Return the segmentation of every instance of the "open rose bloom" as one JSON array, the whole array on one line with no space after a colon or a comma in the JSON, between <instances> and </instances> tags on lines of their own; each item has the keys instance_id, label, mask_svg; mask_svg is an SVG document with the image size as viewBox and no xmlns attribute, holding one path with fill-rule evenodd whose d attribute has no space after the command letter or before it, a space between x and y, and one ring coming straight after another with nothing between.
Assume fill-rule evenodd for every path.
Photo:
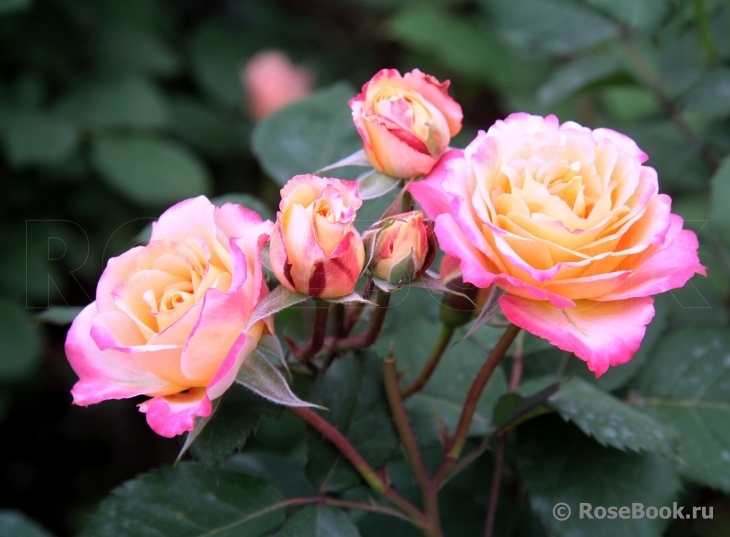
<instances>
[{"instance_id":1,"label":"open rose bloom","mask_svg":"<svg viewBox=\"0 0 730 537\"><path fill-rule=\"evenodd\" d=\"M355 216L362 203L357 182L307 175L298 175L291 179L281 190L282 199L270 243L270 255L271 267L278 280L288 289L319 298L337 298L353 293L365 260L363 241L354 224Z\"/></svg>"},{"instance_id":2,"label":"open rose bloom","mask_svg":"<svg viewBox=\"0 0 730 537\"><path fill-rule=\"evenodd\" d=\"M66 342L66 354L79 379L72 391L75 405L87 405L110 399L119 399L145 395L151 398L139 406L152 429L164 436L171 437L193 429L195 417L211 415L211 401L221 396L232 384L241 365L253 350L263 333L273 333L273 320L258 321L247 332L245 328L254 308L268 293L260 261L260 251L270 234L272 223L263 221L256 213L237 205L226 204L218 208L203 196L180 203L167 210L154 225L148 246L134 248L109 262L98 284L95 302L86 307L73 323Z\"/></svg>"},{"instance_id":3,"label":"open rose bloom","mask_svg":"<svg viewBox=\"0 0 730 537\"><path fill-rule=\"evenodd\" d=\"M423 73L417 69L403 76L395 69L383 69L364 85L361 93L349 102L356 127L363 141L365 153L370 163L376 170L395 177L409 179L429 172L447 148L451 138L461 130L462 112L460 105L448 95L449 82L440 82L432 76Z\"/></svg>"},{"instance_id":4,"label":"open rose bloom","mask_svg":"<svg viewBox=\"0 0 730 537\"><path fill-rule=\"evenodd\" d=\"M436 222L435 231L442 250L459 259L464 280L484 289L494 284L508 292L499 300L507 320L582 358L598 376L610 367L628 362L638 348L654 312L652 295L683 286L695 273L706 274L697 257L698 242L694 232L682 229L683 218L671 213L671 198L659 193L656 170L642 165L648 158L630 138L608 129L591 130L570 122L561 125L553 115L546 118L515 113L479 135L464 151L451 150L424 180L410 185L413 195Z\"/></svg>"}]
</instances>

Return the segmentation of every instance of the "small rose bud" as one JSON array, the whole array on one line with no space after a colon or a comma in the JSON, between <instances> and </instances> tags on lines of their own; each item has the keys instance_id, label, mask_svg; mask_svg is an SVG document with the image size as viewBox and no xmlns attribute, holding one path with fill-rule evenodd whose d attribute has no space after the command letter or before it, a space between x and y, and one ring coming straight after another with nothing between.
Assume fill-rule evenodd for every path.
<instances>
[{"instance_id":1,"label":"small rose bud","mask_svg":"<svg viewBox=\"0 0 730 537\"><path fill-rule=\"evenodd\" d=\"M458 259L447 254L443 260L439 272L441 281L446 287L467 297L449 293L445 293L442 300L440 312L441 321L448 327L456 328L465 324L472 320L476 309L474 303L470 301L477 297L480 290L472 284L463 281Z\"/></svg>"},{"instance_id":2,"label":"small rose bud","mask_svg":"<svg viewBox=\"0 0 730 537\"><path fill-rule=\"evenodd\" d=\"M358 182L308 175L298 175L291 179L281 190L282 201L270 242L270 260L272 271L280 282L288 289L320 298L336 298L352 294L365 261L365 253L362 240L354 225L356 213L362 204L358 191Z\"/></svg>"},{"instance_id":3,"label":"small rose bud","mask_svg":"<svg viewBox=\"0 0 730 537\"><path fill-rule=\"evenodd\" d=\"M436 251L435 238L433 230L433 221L425 220L423 213L419 211L413 211L408 213L392 216L374 225L365 235L366 250L372 254L369 267L375 277L385 281L392 285L404 285L419 277L432 264Z\"/></svg>"}]
</instances>

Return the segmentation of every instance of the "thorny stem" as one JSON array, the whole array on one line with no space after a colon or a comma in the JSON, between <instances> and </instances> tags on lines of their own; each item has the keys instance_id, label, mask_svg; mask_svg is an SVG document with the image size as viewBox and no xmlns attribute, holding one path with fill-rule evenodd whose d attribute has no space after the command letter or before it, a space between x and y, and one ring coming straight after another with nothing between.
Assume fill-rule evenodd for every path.
<instances>
[{"instance_id":1,"label":"thorny stem","mask_svg":"<svg viewBox=\"0 0 730 537\"><path fill-rule=\"evenodd\" d=\"M495 523L503 472L507 435L505 431L498 435L495 462L495 467L490 490L490 498L485 525L484 537L492 537ZM512 365L512 369L509 386L509 391L514 392L519 385L523 368L524 332L521 332L516 339L516 347Z\"/></svg>"},{"instance_id":2,"label":"thorny stem","mask_svg":"<svg viewBox=\"0 0 730 537\"><path fill-rule=\"evenodd\" d=\"M310 343L305 347L301 351L297 357L297 360L302 363L309 363L321 350L323 346L326 334L327 323L329 304L323 300L315 299L316 310L312 337Z\"/></svg>"},{"instance_id":3,"label":"thorny stem","mask_svg":"<svg viewBox=\"0 0 730 537\"><path fill-rule=\"evenodd\" d=\"M355 349L360 349L368 347L375 342L382 328L387 311L390 298L390 294L379 289L376 303L377 303L370 321L370 326L365 332L339 340L332 341L332 348L338 351L343 351Z\"/></svg>"},{"instance_id":4,"label":"thorny stem","mask_svg":"<svg viewBox=\"0 0 730 537\"><path fill-rule=\"evenodd\" d=\"M419 450L416 439L410 426L407 412L403 404L398 384L398 377L394 359L392 356L383 361L383 374L386 393L395 425L401 439L405 456L408 463L421 491L426 517L429 523L429 530L432 535L441 535L442 531L440 527L438 499L438 489L430 479Z\"/></svg>"},{"instance_id":5,"label":"thorny stem","mask_svg":"<svg viewBox=\"0 0 730 537\"><path fill-rule=\"evenodd\" d=\"M323 496L305 497L287 499L272 506L270 510L282 508L313 504L319 504L330 505L334 507L340 507L348 509L356 509L395 517L409 521L410 519L400 511L380 505L349 501Z\"/></svg>"},{"instance_id":6,"label":"thorny stem","mask_svg":"<svg viewBox=\"0 0 730 537\"><path fill-rule=\"evenodd\" d=\"M426 361L422 369L413 381L402 389L400 393L402 398L406 398L421 390L428 382L439 363L441 358L448 346L454 333L454 329L444 325L438 338L436 343Z\"/></svg>"},{"instance_id":7,"label":"thorny stem","mask_svg":"<svg viewBox=\"0 0 730 537\"><path fill-rule=\"evenodd\" d=\"M415 525L424 529L428 527L425 515L391 488L389 484L381 478L349 441L332 425L311 409L304 407L288 407L290 411L299 417L319 432L338 449L343 456L349 461L368 484L374 491L384 496L403 511Z\"/></svg>"},{"instance_id":8,"label":"thorny stem","mask_svg":"<svg viewBox=\"0 0 730 537\"><path fill-rule=\"evenodd\" d=\"M491 376L520 330L516 325L510 324L498 341L479 371L469 391L453 438L446 446L446 455L442 464L434 477L434 481L440 486L445 482L445 478L451 474L454 466L464 448L469 429L480 398Z\"/></svg>"}]
</instances>

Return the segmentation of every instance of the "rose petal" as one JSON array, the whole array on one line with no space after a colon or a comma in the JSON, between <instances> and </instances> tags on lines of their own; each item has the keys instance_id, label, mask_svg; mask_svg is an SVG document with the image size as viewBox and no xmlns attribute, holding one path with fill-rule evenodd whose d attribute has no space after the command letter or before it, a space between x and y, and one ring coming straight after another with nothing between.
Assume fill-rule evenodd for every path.
<instances>
[{"instance_id":1,"label":"rose petal","mask_svg":"<svg viewBox=\"0 0 730 537\"><path fill-rule=\"evenodd\" d=\"M139 405L139 410L146 414L147 422L154 431L162 436L170 438L194 429L196 417L208 417L212 411L212 404L203 388L192 388L188 392L162 397L156 397Z\"/></svg>"},{"instance_id":2,"label":"rose petal","mask_svg":"<svg viewBox=\"0 0 730 537\"><path fill-rule=\"evenodd\" d=\"M65 345L66 355L73 370L79 376L79 380L72 389L75 404L85 406L109 399L120 399L133 397L144 394L153 395L174 393L185 388L168 382L139 366L130 354L112 350L100 350L91 337L92 323L98 312L95 302L85 308L75 319L69 331Z\"/></svg>"},{"instance_id":3,"label":"rose petal","mask_svg":"<svg viewBox=\"0 0 730 537\"><path fill-rule=\"evenodd\" d=\"M587 362L588 368L599 377L608 370L609 366L615 366L628 362L639 347L645 333L645 328L654 315L653 299L648 297L606 302L598 302L585 300L577 301L575 308L565 309L556 308L544 301L529 300L511 295L505 295L500 298L500 304L506 317L509 321L533 334L548 340L552 344L577 356Z\"/></svg>"}]
</instances>

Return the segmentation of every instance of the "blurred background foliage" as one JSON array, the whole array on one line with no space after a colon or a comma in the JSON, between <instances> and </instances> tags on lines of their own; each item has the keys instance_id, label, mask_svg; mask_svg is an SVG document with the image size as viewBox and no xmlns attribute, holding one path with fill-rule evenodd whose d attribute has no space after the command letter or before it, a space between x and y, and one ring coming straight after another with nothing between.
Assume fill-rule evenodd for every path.
<instances>
[{"instance_id":1,"label":"blurred background foliage","mask_svg":"<svg viewBox=\"0 0 730 537\"><path fill-rule=\"evenodd\" d=\"M512 111L552 114L592 127L611 127L633 137L658 171L662 190L674 197L674 208L701 237L700 257L710 273L667 297L653 341L680 327L712 324L727 330L730 295L730 160L724 160L730 151L730 8L728 0L178 0L0 0L0 345L0 507L22 511L57 536L76 534L86 523L88 514L114 486L142 471L174 460L179 443L156 436L134 410L134 401L111 402L90 409L71 408L69 390L75 379L64 357L65 324L77 309L90 301L105 261L143 240L144 229L171 203L200 194L235 199L271 218L278 201L278 188L293 173L311 171L359 147L345 101L380 68L419 69L452 82L452 94L464 107L465 128L451 145L463 147L476 133ZM267 48L280 48L313 72L322 91L297 112L298 122L278 125L275 116L257 126L248 113L239 70L254 53ZM687 488L685 502L715 506L715 521L675 522L668 534L718 537L730 527L726 483L712 488ZM253 444L284 452L303 439L303 428L289 418L263 423ZM14 511L1 511L0 535L46 535L46 531ZM513 522L503 530L516 535L539 534L533 523ZM459 483L482 503L485 492L465 478ZM326 136L337 138L339 154L322 153ZM627 379L608 379L603 388L618 389ZM363 535L377 534L378 526L363 522ZM72 308L41 315L50 304ZM715 422L730 430L727 411Z\"/></svg>"}]
</instances>

